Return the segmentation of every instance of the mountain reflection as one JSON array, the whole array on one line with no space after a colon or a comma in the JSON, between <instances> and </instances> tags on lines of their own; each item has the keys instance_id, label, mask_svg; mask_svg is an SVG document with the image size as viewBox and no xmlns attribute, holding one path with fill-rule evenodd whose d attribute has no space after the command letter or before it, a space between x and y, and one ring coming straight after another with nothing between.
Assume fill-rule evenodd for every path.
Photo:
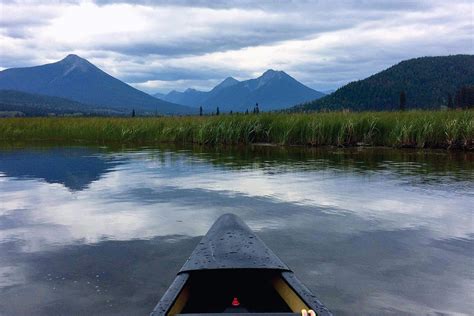
<instances>
[{"instance_id":1,"label":"mountain reflection","mask_svg":"<svg viewBox=\"0 0 474 316\"><path fill-rule=\"evenodd\" d=\"M57 148L39 149L41 148L32 149L0 150L0 173L3 173L6 177L43 179L49 183L59 183L74 191L79 191L84 189L91 183L98 180L103 174L109 172L117 163L109 160L105 160L96 156L98 151L91 148L83 147L70 147L62 148Z\"/></svg>"}]
</instances>

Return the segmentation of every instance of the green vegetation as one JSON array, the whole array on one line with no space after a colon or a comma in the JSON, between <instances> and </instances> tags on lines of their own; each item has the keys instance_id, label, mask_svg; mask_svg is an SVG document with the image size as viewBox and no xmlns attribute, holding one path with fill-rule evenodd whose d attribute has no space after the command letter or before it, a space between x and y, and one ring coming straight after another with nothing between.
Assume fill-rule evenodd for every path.
<instances>
[{"instance_id":1,"label":"green vegetation","mask_svg":"<svg viewBox=\"0 0 474 316\"><path fill-rule=\"evenodd\" d=\"M0 139L10 141L40 140L59 141L78 141L100 143L125 143L148 144L165 142L233 145L237 144L268 143L283 145L338 146L354 146L359 145L376 146L434 148L459 148L472 150L474 142L474 110L464 111L417 111L395 112L368 112L352 113L336 112L305 114L268 113L255 115L235 115L146 118L89 118L85 117L69 118L5 118L0 120Z\"/></svg>"},{"instance_id":2,"label":"green vegetation","mask_svg":"<svg viewBox=\"0 0 474 316\"><path fill-rule=\"evenodd\" d=\"M455 56L424 57L407 60L362 80L352 82L342 87L333 93L322 98L295 107L291 110L347 109L368 111L377 110L397 110L401 100L400 95L402 90L404 95L404 105L406 109L434 109L443 106L452 107L452 97L460 95L460 89L474 85L474 55L453 55ZM463 97L455 97L466 100L464 104L460 99L454 106L465 107L474 105L467 100L473 98L467 96L471 90L465 88Z\"/></svg>"},{"instance_id":3,"label":"green vegetation","mask_svg":"<svg viewBox=\"0 0 474 316\"><path fill-rule=\"evenodd\" d=\"M455 101L452 105L453 109L455 107L467 108L472 107L474 106L474 85L469 85L471 86L464 86L459 89L456 93L455 97Z\"/></svg>"},{"instance_id":4,"label":"green vegetation","mask_svg":"<svg viewBox=\"0 0 474 316\"><path fill-rule=\"evenodd\" d=\"M124 111L102 108L96 106L83 104L78 102L63 98L51 96L29 93L11 90L0 90L0 117L5 116L47 116L56 115L60 116L81 115L93 115L97 116L108 115L125 115Z\"/></svg>"}]
</instances>

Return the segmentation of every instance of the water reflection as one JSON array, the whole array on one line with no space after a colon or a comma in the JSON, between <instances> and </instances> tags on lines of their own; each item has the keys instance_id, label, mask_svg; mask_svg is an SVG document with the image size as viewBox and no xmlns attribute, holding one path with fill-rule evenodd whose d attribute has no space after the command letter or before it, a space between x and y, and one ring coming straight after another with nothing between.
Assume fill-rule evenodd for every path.
<instances>
[{"instance_id":1,"label":"water reflection","mask_svg":"<svg viewBox=\"0 0 474 316\"><path fill-rule=\"evenodd\" d=\"M101 175L109 171L116 163L107 159L96 157L97 149L93 150L85 147L47 148L35 147L37 148L16 148L8 150L4 148L0 152L0 172L9 177L24 179L32 178L43 179L49 183L59 183L70 189L75 191L84 189L91 183L99 179Z\"/></svg>"},{"instance_id":2,"label":"water reflection","mask_svg":"<svg viewBox=\"0 0 474 316\"><path fill-rule=\"evenodd\" d=\"M200 238L219 215L230 211L241 216L336 314L352 314L355 310L363 314L469 314L474 308L471 298L474 288L474 234L472 204L474 200L472 153L461 153L377 150L309 150L253 147L244 149L162 148L121 149L52 147L42 149L39 161L35 148L0 150L0 157L10 157L10 162L0 164L0 314L124 314L148 314ZM51 173L35 171L40 159L45 161L63 160ZM89 181L75 189L65 180L71 172ZM20 166L14 165L12 157L22 157ZM88 164L96 166L90 171L83 167ZM65 154L73 149L74 155Z\"/></svg>"}]
</instances>

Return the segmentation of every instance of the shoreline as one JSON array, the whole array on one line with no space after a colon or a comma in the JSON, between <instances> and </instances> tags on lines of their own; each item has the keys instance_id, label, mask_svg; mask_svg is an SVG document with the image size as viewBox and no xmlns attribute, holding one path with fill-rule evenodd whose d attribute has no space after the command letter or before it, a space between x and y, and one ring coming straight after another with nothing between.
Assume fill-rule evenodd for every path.
<instances>
[{"instance_id":1,"label":"shoreline","mask_svg":"<svg viewBox=\"0 0 474 316\"><path fill-rule=\"evenodd\" d=\"M0 119L0 142L26 141L31 142L65 142L72 143L148 145L161 144L182 144L214 146L245 146L249 145L264 146L278 146L359 148L370 147L436 149L473 151L474 147L474 109L463 111L420 111L398 112L367 112L347 113L337 112L302 114L264 113L253 115L230 115L210 116L122 118L98 117L90 117L6 118Z\"/></svg>"}]
</instances>

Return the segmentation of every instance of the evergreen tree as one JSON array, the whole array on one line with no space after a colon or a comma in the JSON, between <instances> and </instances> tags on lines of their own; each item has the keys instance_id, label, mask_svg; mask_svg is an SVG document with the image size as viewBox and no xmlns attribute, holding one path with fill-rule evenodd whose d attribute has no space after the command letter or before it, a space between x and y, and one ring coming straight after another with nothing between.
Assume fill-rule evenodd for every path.
<instances>
[{"instance_id":1,"label":"evergreen tree","mask_svg":"<svg viewBox=\"0 0 474 316\"><path fill-rule=\"evenodd\" d=\"M456 107L465 108L470 108L474 106L474 85L470 86L464 86L460 88L457 92L455 96L455 103Z\"/></svg>"},{"instance_id":2,"label":"evergreen tree","mask_svg":"<svg viewBox=\"0 0 474 316\"><path fill-rule=\"evenodd\" d=\"M259 112L259 106L257 102L255 108L255 113L258 114Z\"/></svg>"},{"instance_id":3,"label":"evergreen tree","mask_svg":"<svg viewBox=\"0 0 474 316\"><path fill-rule=\"evenodd\" d=\"M249 114L248 109L246 109L245 114L248 115Z\"/></svg>"},{"instance_id":4,"label":"evergreen tree","mask_svg":"<svg viewBox=\"0 0 474 316\"><path fill-rule=\"evenodd\" d=\"M454 107L453 99L451 93L448 93L447 99L448 97L447 106L449 109L453 109Z\"/></svg>"},{"instance_id":5,"label":"evergreen tree","mask_svg":"<svg viewBox=\"0 0 474 316\"><path fill-rule=\"evenodd\" d=\"M232 109L230 112L230 115L234 114L233 113Z\"/></svg>"},{"instance_id":6,"label":"evergreen tree","mask_svg":"<svg viewBox=\"0 0 474 316\"><path fill-rule=\"evenodd\" d=\"M136 113L135 115L135 111L133 108L132 113L132 117L135 117Z\"/></svg>"},{"instance_id":7,"label":"evergreen tree","mask_svg":"<svg viewBox=\"0 0 474 316\"><path fill-rule=\"evenodd\" d=\"M216 115L219 115L220 113L219 107L217 107L216 111Z\"/></svg>"},{"instance_id":8,"label":"evergreen tree","mask_svg":"<svg viewBox=\"0 0 474 316\"><path fill-rule=\"evenodd\" d=\"M454 99L455 107L458 108L458 107L462 107L462 96L461 89L459 89L458 91L457 89Z\"/></svg>"},{"instance_id":9,"label":"evergreen tree","mask_svg":"<svg viewBox=\"0 0 474 316\"><path fill-rule=\"evenodd\" d=\"M203 114L203 110L202 106L200 106L199 113L200 116L204 115Z\"/></svg>"},{"instance_id":10,"label":"evergreen tree","mask_svg":"<svg viewBox=\"0 0 474 316\"><path fill-rule=\"evenodd\" d=\"M400 111L404 111L406 108L406 96L405 91L401 91L400 93L399 100L399 105Z\"/></svg>"},{"instance_id":11,"label":"evergreen tree","mask_svg":"<svg viewBox=\"0 0 474 316\"><path fill-rule=\"evenodd\" d=\"M474 85L470 85L465 87L466 99L466 107L469 108L473 108L474 106Z\"/></svg>"}]
</instances>

